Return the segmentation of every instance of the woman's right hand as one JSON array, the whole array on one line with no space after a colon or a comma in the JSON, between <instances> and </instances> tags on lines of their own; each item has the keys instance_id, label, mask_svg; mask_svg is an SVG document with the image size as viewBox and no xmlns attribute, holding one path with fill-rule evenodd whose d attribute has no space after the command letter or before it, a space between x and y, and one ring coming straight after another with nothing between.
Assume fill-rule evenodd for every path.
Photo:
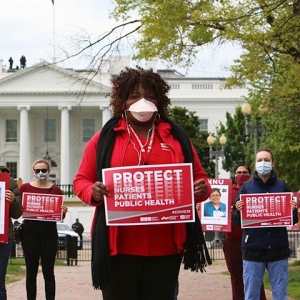
<instances>
[{"instance_id":1,"label":"woman's right hand","mask_svg":"<svg viewBox=\"0 0 300 300\"><path fill-rule=\"evenodd\" d=\"M97 181L96 181L92 188L93 194L93 199L98 202L101 201L103 201L105 195L106 196L110 196L109 190L107 186L101 182Z\"/></svg>"}]
</instances>

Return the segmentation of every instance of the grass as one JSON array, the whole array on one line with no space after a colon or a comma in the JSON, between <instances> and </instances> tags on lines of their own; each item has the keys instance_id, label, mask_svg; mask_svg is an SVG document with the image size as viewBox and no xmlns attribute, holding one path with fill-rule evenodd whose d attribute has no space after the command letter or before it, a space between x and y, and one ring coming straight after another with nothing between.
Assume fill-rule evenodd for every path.
<instances>
[{"instance_id":1,"label":"grass","mask_svg":"<svg viewBox=\"0 0 300 300\"><path fill-rule=\"evenodd\" d=\"M26 274L26 270L25 261L23 258L19 258L15 259L10 259L8 264L6 278L6 284L12 283L20 280L24 278ZM63 266L66 265L66 261L56 260L55 265Z\"/></svg>"},{"instance_id":2,"label":"grass","mask_svg":"<svg viewBox=\"0 0 300 300\"><path fill-rule=\"evenodd\" d=\"M296 300L300 300L300 291L299 287L300 277L300 261L293 261L295 262L289 264L289 273L288 292L288 296ZM271 290L271 286L269 281L268 278L268 273L266 270L264 277L264 284L265 288Z\"/></svg>"},{"instance_id":3,"label":"grass","mask_svg":"<svg viewBox=\"0 0 300 300\"><path fill-rule=\"evenodd\" d=\"M295 261L289 264L289 273L288 292L288 296L294 299L295 300L300 300L300 291L299 287L300 277L300 261ZM268 273L266 270L263 280L265 289L271 290L271 286L268 277ZM222 272L223 274L230 275L230 274L227 270L226 272Z\"/></svg>"}]
</instances>

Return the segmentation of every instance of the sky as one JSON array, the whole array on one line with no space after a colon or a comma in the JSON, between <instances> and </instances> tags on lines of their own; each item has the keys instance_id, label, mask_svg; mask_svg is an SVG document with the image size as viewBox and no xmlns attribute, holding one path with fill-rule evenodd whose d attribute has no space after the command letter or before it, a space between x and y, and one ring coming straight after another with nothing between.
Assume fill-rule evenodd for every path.
<instances>
[{"instance_id":1,"label":"sky","mask_svg":"<svg viewBox=\"0 0 300 300\"><path fill-rule=\"evenodd\" d=\"M22 55L25 55L27 62L27 68L44 60L52 63L54 55L58 61L65 57L64 52L69 54L73 53L78 45L76 40L79 36L83 37L89 35L92 39L100 36L107 32L116 25L115 21L109 18L109 13L113 8L111 0L55 0L54 7L51 0L2 0L0 8L1 13L0 32L0 58L8 68L9 63L8 61L11 56L14 60L13 67L20 66L20 59ZM233 59L238 58L241 52L239 48L228 45L223 46L207 47L200 49L194 65L187 71L176 66L171 67L189 76L206 77L227 77L230 73L225 69L232 64ZM59 63L59 66L80 69L88 67L89 58L78 57L77 58ZM164 62L159 62L158 68L165 68ZM124 55L128 55L128 49L124 49Z\"/></svg>"}]
</instances>

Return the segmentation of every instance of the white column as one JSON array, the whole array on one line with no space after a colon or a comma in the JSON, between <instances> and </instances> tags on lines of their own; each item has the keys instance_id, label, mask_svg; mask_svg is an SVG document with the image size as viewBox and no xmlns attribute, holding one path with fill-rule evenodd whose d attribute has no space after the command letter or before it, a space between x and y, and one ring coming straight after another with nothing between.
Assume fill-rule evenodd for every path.
<instances>
[{"instance_id":1,"label":"white column","mask_svg":"<svg viewBox=\"0 0 300 300\"><path fill-rule=\"evenodd\" d=\"M24 183L25 182L29 182L31 179L31 170L29 158L30 157L29 144L30 146L29 137L29 131L28 114L28 110L30 110L30 106L18 106L17 109L20 110L20 173L19 178L20 176Z\"/></svg>"},{"instance_id":2,"label":"white column","mask_svg":"<svg viewBox=\"0 0 300 300\"><path fill-rule=\"evenodd\" d=\"M61 110L61 156L60 167L61 173L60 184L70 184L72 183L70 177L70 135L69 130L70 132L69 123L69 110L71 110L71 106L61 106L57 107Z\"/></svg>"},{"instance_id":3,"label":"white column","mask_svg":"<svg viewBox=\"0 0 300 300\"><path fill-rule=\"evenodd\" d=\"M111 112L109 107L107 106L100 106L100 108L102 111L102 129L103 127L107 121L111 118Z\"/></svg>"}]
</instances>

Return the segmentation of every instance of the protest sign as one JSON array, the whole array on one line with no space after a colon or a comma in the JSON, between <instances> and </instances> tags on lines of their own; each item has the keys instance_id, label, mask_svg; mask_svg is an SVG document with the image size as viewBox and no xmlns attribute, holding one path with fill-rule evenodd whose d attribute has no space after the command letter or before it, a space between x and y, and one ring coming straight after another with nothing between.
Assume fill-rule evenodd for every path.
<instances>
[{"instance_id":1,"label":"protest sign","mask_svg":"<svg viewBox=\"0 0 300 300\"><path fill-rule=\"evenodd\" d=\"M261 193L259 194L241 194L240 198L244 203L243 207L241 211L241 227L244 228L267 227L273 226L280 227L292 226L292 209L290 203L292 199L293 193Z\"/></svg>"},{"instance_id":2,"label":"protest sign","mask_svg":"<svg viewBox=\"0 0 300 300\"><path fill-rule=\"evenodd\" d=\"M231 189L232 183L231 179L209 178L209 181L211 185L212 192L208 200L201 202L198 208L198 214L201 221L203 231L218 231L225 232L231 230Z\"/></svg>"},{"instance_id":3,"label":"protest sign","mask_svg":"<svg viewBox=\"0 0 300 300\"><path fill-rule=\"evenodd\" d=\"M164 165L146 165L140 166L103 169L103 181L109 188L111 197L104 197L106 218L107 225L134 225L191 222L195 220L194 205L194 192L193 187L192 164L166 164Z\"/></svg>"},{"instance_id":4,"label":"protest sign","mask_svg":"<svg viewBox=\"0 0 300 300\"><path fill-rule=\"evenodd\" d=\"M44 221L61 221L63 213L61 207L63 203L63 195L44 194L32 193L23 193L22 199L23 207L23 219L37 220Z\"/></svg>"},{"instance_id":5,"label":"protest sign","mask_svg":"<svg viewBox=\"0 0 300 300\"><path fill-rule=\"evenodd\" d=\"M5 191L6 189L10 189L10 174L8 173L0 173L0 243L8 243L9 220L9 202L5 200Z\"/></svg>"}]
</instances>

